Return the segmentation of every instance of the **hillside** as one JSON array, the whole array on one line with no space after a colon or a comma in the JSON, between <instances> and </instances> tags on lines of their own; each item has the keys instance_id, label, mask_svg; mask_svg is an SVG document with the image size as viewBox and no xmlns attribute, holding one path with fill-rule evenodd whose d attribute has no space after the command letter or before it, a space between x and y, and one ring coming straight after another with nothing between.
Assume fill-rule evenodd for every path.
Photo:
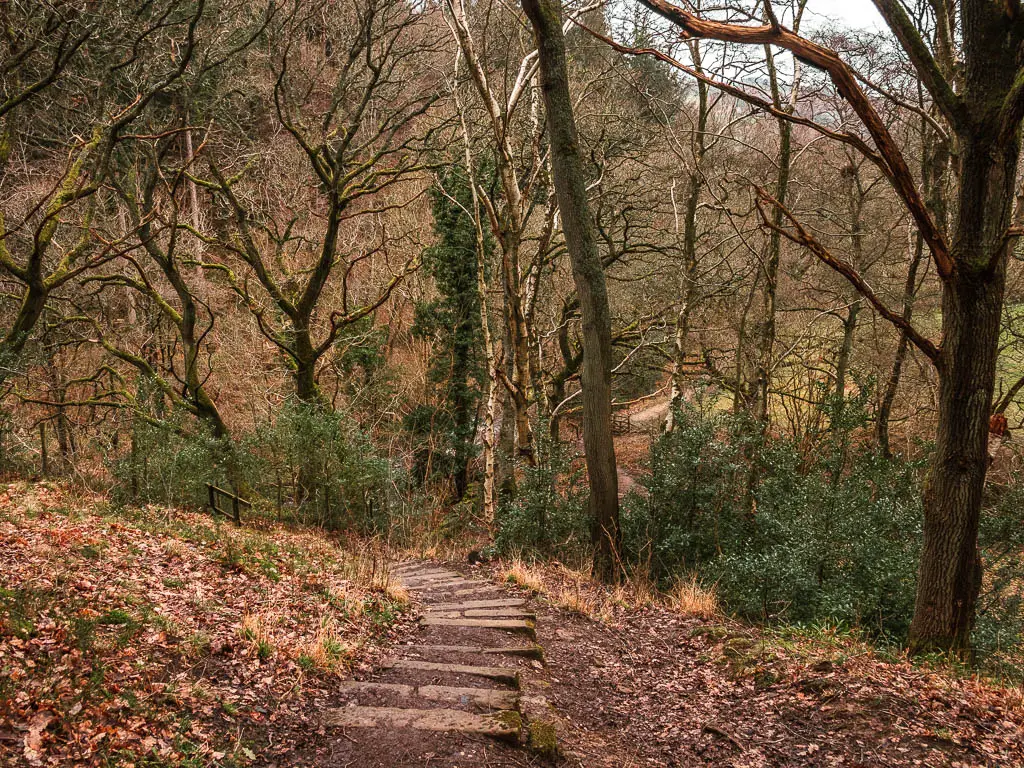
<instances>
[{"instance_id":1,"label":"hillside","mask_svg":"<svg viewBox=\"0 0 1024 768\"><path fill-rule=\"evenodd\" d=\"M441 673L380 673L385 656L458 640L447 627L434 640L412 621L448 590L483 582L484 596L495 605L527 605L545 656L544 666L525 659L488 662L518 669L525 689L540 691L553 707L563 766L1024 766L1024 699L1019 688L1002 687L948 667L931 668L888 656L833 628L774 630L743 625L720 616L711 598L698 592L661 596L632 586L610 591L561 566L534 567L515 561L484 566L437 562L412 586L414 602L366 544L273 526L235 529L201 514L156 508L114 510L104 498L48 484L8 485L0 503L0 754L5 765L197 766L334 765L347 754L355 767L434 764L511 766L536 764L538 756L475 736L457 738L402 728L331 727L331 712L350 702L351 679L421 684L442 681ZM452 573L464 573L423 596L433 573ZM388 758L372 747L383 739L398 749ZM483 610L482 615L523 612L518 608Z\"/></svg>"},{"instance_id":2,"label":"hillside","mask_svg":"<svg viewBox=\"0 0 1024 768\"><path fill-rule=\"evenodd\" d=\"M104 499L45 485L9 485L0 499L0 751L6 764L189 766L267 764L290 754L321 726L311 716L349 668L372 661L380 643L402 623L405 596L388 588L381 561L370 552L342 548L325 536L273 528L255 530L218 524L205 515L155 508L113 511Z\"/></svg>"}]
</instances>

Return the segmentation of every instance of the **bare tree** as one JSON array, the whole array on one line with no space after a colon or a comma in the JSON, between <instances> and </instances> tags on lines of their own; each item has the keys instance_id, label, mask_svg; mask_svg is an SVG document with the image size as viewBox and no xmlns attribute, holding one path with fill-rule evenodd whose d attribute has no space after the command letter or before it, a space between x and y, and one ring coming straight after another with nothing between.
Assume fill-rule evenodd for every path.
<instances>
[{"instance_id":1,"label":"bare tree","mask_svg":"<svg viewBox=\"0 0 1024 768\"><path fill-rule=\"evenodd\" d=\"M943 119L949 123L959 161L955 219L948 234L921 196L905 156L851 68L834 50L800 36L778 22L770 11L768 24L748 25L710 20L662 0L641 1L677 26L688 37L703 37L734 43L779 46L824 73L857 114L875 147L849 135L837 137L855 146L881 168L921 232L943 284L943 341L937 345L885 304L849 263L835 256L778 201L765 194L763 214L766 225L805 248L845 277L883 317L895 325L937 368L940 385L936 448L925 496L924 538L910 645L914 651L941 650L968 653L981 579L977 536L988 457L987 442L994 387L1008 248L1021 233L1011 222L1024 102L1017 52L1024 39L1017 5L1001 6L980 0L966 0L956 6L936 2L934 42L929 44L922 29L896 0L876 0L875 4L912 64ZM952 66L958 56L963 68Z\"/></svg>"},{"instance_id":2,"label":"bare tree","mask_svg":"<svg viewBox=\"0 0 1024 768\"><path fill-rule=\"evenodd\" d=\"M399 0L355 0L337 5L327 17L313 5L297 0L276 32L272 53L274 118L290 138L315 195L309 200L277 200L261 209L262 190L248 186L246 169L232 175L220 158L210 159L212 178L200 181L230 210L230 218L217 234L194 233L211 246L240 260L248 274L240 274L227 262L206 262L205 267L222 273L253 314L263 335L283 353L291 370L297 397L307 403L324 402L317 383L318 365L346 329L384 305L398 285L419 266L420 253L404 232L390 233L386 215L403 208L422 194L430 140L439 128L431 113L441 94L433 78L419 76L422 64L438 49L436 37L422 17ZM372 287L357 284L374 262L383 266L384 280ZM346 234L372 232L356 239L364 245L346 246Z\"/></svg>"},{"instance_id":3,"label":"bare tree","mask_svg":"<svg viewBox=\"0 0 1024 768\"><path fill-rule=\"evenodd\" d=\"M534 77L538 66L536 52L532 51L522 58L506 99L502 98L492 82L478 49L464 3L460 0L446 0L446 19L466 64L478 98L483 104L500 193L496 194L478 182L477 194L486 211L490 225L501 252L501 270L507 343L506 359L512 374L501 376L512 401L515 420L516 454L528 463L535 463L534 437L529 413L534 397L536 366L531 367L532 333L529 322L528 293L521 255L533 208L531 201L534 189L544 177L544 167L539 151L531 156L531 166L522 174L512 144L516 112Z\"/></svg>"},{"instance_id":4,"label":"bare tree","mask_svg":"<svg viewBox=\"0 0 1024 768\"><path fill-rule=\"evenodd\" d=\"M24 24L29 33L22 42L18 37L6 37L9 54L4 60L3 94L0 106L0 167L6 166L15 150L47 152L50 160L47 184L25 184L23 193L11 195L10 185L17 183L15 174L5 174L5 210L0 210L0 271L11 284L19 300L8 329L0 339L0 381L11 374L52 294L78 276L116 257L123 249L127 232L101 231L94 220L98 194L112 170L116 148L132 140L125 131L188 70L196 50L198 29L205 16L205 4L170 1L120 27L125 17L111 13L107 3L94 4L81 16L69 7L46 8L27 3L29 18L5 19L5 30ZM75 91L82 102L74 109L40 120L50 103L46 97L58 82ZM72 71L82 45L93 37L97 41L81 71ZM162 43L172 36L179 41L169 57ZM41 137L32 133L41 122L52 135ZM144 17L149 20L141 26L133 23Z\"/></svg>"}]
</instances>

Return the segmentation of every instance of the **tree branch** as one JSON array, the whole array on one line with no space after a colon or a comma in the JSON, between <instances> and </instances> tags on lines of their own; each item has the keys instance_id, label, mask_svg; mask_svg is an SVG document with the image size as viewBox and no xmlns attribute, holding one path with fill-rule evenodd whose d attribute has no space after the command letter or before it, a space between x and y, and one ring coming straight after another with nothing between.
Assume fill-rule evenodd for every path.
<instances>
[{"instance_id":1,"label":"tree branch","mask_svg":"<svg viewBox=\"0 0 1024 768\"><path fill-rule=\"evenodd\" d=\"M919 76L940 110L954 125L962 126L968 122L969 117L964 104L943 75L918 30L906 12L899 0L873 0L875 6L899 41Z\"/></svg>"},{"instance_id":2,"label":"tree branch","mask_svg":"<svg viewBox=\"0 0 1024 768\"><path fill-rule=\"evenodd\" d=\"M745 26L702 19L664 0L639 0L642 4L678 26L684 38L706 38L742 44L771 44L788 50L804 62L826 72L840 95L849 102L869 132L889 168L889 176L894 188L913 218L930 250L940 276L946 280L952 276L955 266L944 237L936 225L918 191L917 186L898 144L859 85L852 69L833 51L798 35L786 28L769 25Z\"/></svg>"},{"instance_id":3,"label":"tree branch","mask_svg":"<svg viewBox=\"0 0 1024 768\"><path fill-rule=\"evenodd\" d=\"M779 233L790 241L807 249L821 261L844 277L861 296L868 300L880 315L905 334L909 340L929 358L936 365L940 363L941 350L929 339L922 334L901 314L894 311L884 303L851 264L835 257L809 232L800 223L786 207L760 187L755 187L758 197L756 204L758 212L765 226ZM774 206L790 224L791 229L776 225L763 206L765 202Z\"/></svg>"}]
</instances>

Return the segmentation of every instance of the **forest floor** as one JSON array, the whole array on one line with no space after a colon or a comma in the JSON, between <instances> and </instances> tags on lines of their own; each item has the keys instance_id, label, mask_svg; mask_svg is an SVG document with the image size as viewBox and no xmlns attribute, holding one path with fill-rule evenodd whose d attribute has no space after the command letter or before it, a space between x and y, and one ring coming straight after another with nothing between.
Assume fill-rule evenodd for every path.
<instances>
[{"instance_id":1,"label":"forest floor","mask_svg":"<svg viewBox=\"0 0 1024 768\"><path fill-rule=\"evenodd\" d=\"M839 632L772 631L727 620L707 610L696 611L656 604L633 595L604 591L580 580L579 574L560 568L494 570L530 586L538 596L538 642L545 647L549 701L563 716L562 741L566 764L590 768L621 766L948 766L1024 766L1024 698L1019 687L999 685L956 670L915 665L902 658L887 658L869 646Z\"/></svg>"},{"instance_id":2,"label":"forest floor","mask_svg":"<svg viewBox=\"0 0 1024 768\"><path fill-rule=\"evenodd\" d=\"M383 559L354 541L344 546L318 533L220 523L208 515L156 508L117 511L102 497L50 485L17 483L0 488L0 764L39 766L226 766L283 764L325 730L314 714L335 694L339 679L378 662L388 641L407 629L406 597L383 574Z\"/></svg>"},{"instance_id":3,"label":"forest floor","mask_svg":"<svg viewBox=\"0 0 1024 768\"><path fill-rule=\"evenodd\" d=\"M114 512L104 499L42 484L15 484L0 494L0 765L264 766L541 765L542 756L477 737L333 725L327 714L346 705L351 680L380 681L396 690L413 674L412 686L453 685L429 672L395 672L383 659L461 643L475 631L425 627L414 620L421 610L441 611L446 597L408 599L396 581L381 572L379 554L358 543L275 527L234 529L204 515L156 509ZM1024 766L1024 698L1020 689L889 656L838 632L798 633L750 627L724 619L695 596L670 605L652 595L603 590L565 568L427 562L415 567L458 572L493 599L536 615L536 640L544 649L545 665L503 658L492 663L518 667L528 689L541 692L557 713L562 765L586 768L645 766Z\"/></svg>"}]
</instances>

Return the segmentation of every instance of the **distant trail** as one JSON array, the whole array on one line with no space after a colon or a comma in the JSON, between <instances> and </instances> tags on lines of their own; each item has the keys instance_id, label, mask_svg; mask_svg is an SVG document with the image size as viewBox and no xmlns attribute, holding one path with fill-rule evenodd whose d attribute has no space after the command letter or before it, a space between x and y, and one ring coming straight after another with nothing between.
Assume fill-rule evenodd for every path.
<instances>
[{"instance_id":1,"label":"distant trail","mask_svg":"<svg viewBox=\"0 0 1024 768\"><path fill-rule=\"evenodd\" d=\"M669 407L669 400L667 399L651 405L637 412L631 414L631 423L637 427L645 429L653 427L659 428L664 421L668 413Z\"/></svg>"},{"instance_id":2,"label":"distant trail","mask_svg":"<svg viewBox=\"0 0 1024 768\"><path fill-rule=\"evenodd\" d=\"M660 433L669 409L669 398L664 398L640 410L630 414L631 433L645 433L649 435L656 435ZM629 462L623 462L621 455L617 467L619 494L621 498L635 488L637 482L629 466ZM618 445L617 452L621 454L620 446L628 440L628 436L621 435L616 438ZM644 458L647 454L646 446L643 451Z\"/></svg>"}]
</instances>

